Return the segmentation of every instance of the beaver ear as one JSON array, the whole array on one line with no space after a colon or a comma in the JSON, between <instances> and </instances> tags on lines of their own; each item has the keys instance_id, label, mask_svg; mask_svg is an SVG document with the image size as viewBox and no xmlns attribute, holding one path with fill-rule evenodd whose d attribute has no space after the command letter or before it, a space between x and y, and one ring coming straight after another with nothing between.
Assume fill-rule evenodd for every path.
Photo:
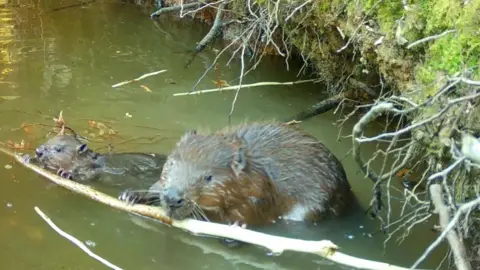
<instances>
[{"instance_id":1,"label":"beaver ear","mask_svg":"<svg viewBox=\"0 0 480 270\"><path fill-rule=\"evenodd\" d=\"M81 145L77 147L77 152L81 154L87 151L88 149L87 144L81 144Z\"/></svg>"},{"instance_id":2,"label":"beaver ear","mask_svg":"<svg viewBox=\"0 0 480 270\"><path fill-rule=\"evenodd\" d=\"M245 152L243 148L241 147L239 147L235 149L233 153L233 159L231 164L231 168L234 173L237 177L244 171L247 165L247 160Z\"/></svg>"}]
</instances>

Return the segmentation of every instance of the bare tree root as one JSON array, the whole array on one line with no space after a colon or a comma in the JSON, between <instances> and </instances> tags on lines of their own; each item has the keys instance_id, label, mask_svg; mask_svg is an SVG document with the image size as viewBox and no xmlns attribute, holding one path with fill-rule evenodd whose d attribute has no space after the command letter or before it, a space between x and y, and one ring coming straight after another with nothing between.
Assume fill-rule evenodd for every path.
<instances>
[{"instance_id":1,"label":"bare tree root","mask_svg":"<svg viewBox=\"0 0 480 270\"><path fill-rule=\"evenodd\" d=\"M440 225L442 229L446 228L450 220L450 211L448 207L444 204L444 199L442 187L440 184L432 184L430 187L431 199L436 211L439 216ZM466 252L465 247L459 238L457 233L451 230L445 235L450 245L452 251L454 255L455 262L459 270L468 270L472 269L470 264L467 260L467 256Z\"/></svg>"},{"instance_id":2,"label":"bare tree root","mask_svg":"<svg viewBox=\"0 0 480 270\"><path fill-rule=\"evenodd\" d=\"M415 148L415 143L409 144L405 156L400 164L399 164L389 172L380 176L368 168L368 163L363 160L361 156L360 144L357 139L362 136L366 125L372 122L378 117L384 113L394 110L393 103L379 103L371 108L355 125L352 132L353 155L354 159L361 169L364 174L374 182L374 196L370 208L372 217L376 217L381 209L383 204L381 197L381 191L380 186L381 182L390 178L403 168L413 155Z\"/></svg>"},{"instance_id":3,"label":"bare tree root","mask_svg":"<svg viewBox=\"0 0 480 270\"><path fill-rule=\"evenodd\" d=\"M69 190L116 209L152 218L159 221L164 224L172 226L189 232L194 235L201 235L226 238L232 239L260 246L270 250L272 254L280 255L285 251L293 251L313 254L343 265L361 269L381 269L406 270L407 268L392 265L385 263L367 260L350 256L339 252L337 246L329 240L311 241L275 236L253 231L237 226L230 226L221 224L190 219L178 220L171 219L161 208L152 206L136 204L131 205L96 190L92 188L71 180L63 178L52 173L33 164L26 163L21 156L4 148L0 147L0 151L14 158L18 163L57 184Z\"/></svg>"},{"instance_id":4,"label":"bare tree root","mask_svg":"<svg viewBox=\"0 0 480 270\"><path fill-rule=\"evenodd\" d=\"M351 92L341 92L341 93L321 101L294 116L284 120L284 122L297 121L304 121L317 115L325 113L337 107L346 99L351 95Z\"/></svg>"},{"instance_id":5,"label":"bare tree root","mask_svg":"<svg viewBox=\"0 0 480 270\"><path fill-rule=\"evenodd\" d=\"M480 239L479 229L480 223L480 183L477 179L480 175L480 141L471 134L473 130L478 130L478 125L480 94L480 82L468 79L468 70L462 74L457 74L452 78L444 78L445 83L436 93L424 99L421 103L410 98L408 93L400 97L394 95L382 96L372 105L367 113L361 117L352 130L353 157L365 175L373 181L373 196L369 211L382 222L382 230L389 233L384 245L396 234L404 230L396 240L402 242L415 226L432 219L431 209L435 209L440 217L441 234L411 268L417 267L443 239L447 239L452 251L453 260L459 269L472 269L470 260L475 260L478 255L469 248L464 247L465 243L464 239ZM410 176L417 172L415 184L411 189L407 187L402 191L395 187L394 177L404 177L399 173L406 170ZM384 132L369 137L364 134L366 126L380 117L387 120ZM367 143L386 144L386 147L378 148L368 160L361 157L361 145ZM394 197L402 203L398 217L393 218L392 201ZM379 172L374 172L370 166L371 162L379 158L383 161ZM425 192L418 191L423 183L427 187ZM380 213L385 209L386 218ZM345 117L350 118L356 111ZM453 161L450 165L446 165L449 160ZM393 192L400 193L393 196Z\"/></svg>"},{"instance_id":6,"label":"bare tree root","mask_svg":"<svg viewBox=\"0 0 480 270\"><path fill-rule=\"evenodd\" d=\"M187 61L186 67L189 67L199 53L203 51L208 45L214 42L214 41L221 33L222 28L224 24L223 23L223 14L227 1L225 0L219 4L216 14L214 22L208 33L206 35L197 45L194 50L191 56L191 59Z\"/></svg>"}]
</instances>

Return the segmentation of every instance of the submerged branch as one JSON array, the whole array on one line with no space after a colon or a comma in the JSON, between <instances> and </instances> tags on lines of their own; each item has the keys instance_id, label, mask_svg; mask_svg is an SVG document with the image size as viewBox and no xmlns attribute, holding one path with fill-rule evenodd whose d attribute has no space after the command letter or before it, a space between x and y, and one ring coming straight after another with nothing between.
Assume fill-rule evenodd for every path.
<instances>
[{"instance_id":1,"label":"submerged branch","mask_svg":"<svg viewBox=\"0 0 480 270\"><path fill-rule=\"evenodd\" d=\"M53 222L50 218L43 213L39 208L35 206L34 209L41 218L54 230L59 234L77 246L86 253L90 256L112 269L118 270L122 270L123 269L109 262L103 258L99 256L93 252L84 244L82 242L71 235L67 233L62 230L57 226Z\"/></svg>"},{"instance_id":2,"label":"submerged branch","mask_svg":"<svg viewBox=\"0 0 480 270\"><path fill-rule=\"evenodd\" d=\"M202 51L211 43L212 43L221 31L222 23L223 12L225 7L227 3L228 2L224 1L219 4L214 22L212 26L207 34L196 46L194 51L196 54Z\"/></svg>"},{"instance_id":3,"label":"submerged branch","mask_svg":"<svg viewBox=\"0 0 480 270\"><path fill-rule=\"evenodd\" d=\"M279 255L288 250L313 254L323 257L337 263L361 269L381 269L406 270L407 268L400 267L380 262L372 261L354 257L338 252L338 248L335 244L328 240L312 241L296 239L270 235L238 227L190 219L176 220L169 218L161 208L151 206L135 204L131 205L84 185L58 176L32 164L26 163L21 156L7 149L0 147L0 151L14 158L19 163L25 167L32 170L53 182L67 189L87 197L96 201L124 211L150 217L168 225L185 230L195 235L200 235L213 236L232 239L264 247L268 249L274 254Z\"/></svg>"},{"instance_id":4,"label":"submerged branch","mask_svg":"<svg viewBox=\"0 0 480 270\"><path fill-rule=\"evenodd\" d=\"M240 88L247 88L263 86L276 85L292 85L304 83L317 81L317 79L312 79L308 80L304 80L292 82L262 82L250 84L246 84L231 86L226 87L201 90L191 92L177 93L172 95L175 96L180 96L191 95L208 93L215 92L219 92L227 90L237 90Z\"/></svg>"},{"instance_id":5,"label":"submerged branch","mask_svg":"<svg viewBox=\"0 0 480 270\"><path fill-rule=\"evenodd\" d=\"M222 27L223 25L222 21L223 13L225 7L227 3L226 0L224 0L219 4L214 22L208 33L205 36L197 45L191 55L191 57L187 62L186 67L189 67L198 54L199 53L203 51L208 45L212 43L221 32Z\"/></svg>"},{"instance_id":6,"label":"submerged branch","mask_svg":"<svg viewBox=\"0 0 480 270\"><path fill-rule=\"evenodd\" d=\"M342 101L343 100L349 96L351 94L348 92L343 92L341 93L321 101L312 106L305 110L290 118L285 120L284 122L297 121L303 121L318 115L329 111L332 109L337 107Z\"/></svg>"}]
</instances>

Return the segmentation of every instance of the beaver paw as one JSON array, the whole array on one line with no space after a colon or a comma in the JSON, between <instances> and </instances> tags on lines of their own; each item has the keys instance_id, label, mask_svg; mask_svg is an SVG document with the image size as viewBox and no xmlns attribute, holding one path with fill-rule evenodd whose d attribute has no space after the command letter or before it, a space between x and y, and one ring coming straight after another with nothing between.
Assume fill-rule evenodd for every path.
<instances>
[{"instance_id":1,"label":"beaver paw","mask_svg":"<svg viewBox=\"0 0 480 270\"><path fill-rule=\"evenodd\" d=\"M246 243L240 241L226 238L222 238L224 239L221 239L222 244L223 244L230 248L236 248L241 246ZM239 222L240 221L236 221L232 224L233 223L229 222L229 225L235 227L239 227L246 230L247 224Z\"/></svg>"},{"instance_id":2,"label":"beaver paw","mask_svg":"<svg viewBox=\"0 0 480 270\"><path fill-rule=\"evenodd\" d=\"M65 169L60 168L59 170L58 168L57 175L58 175L64 178L72 180L73 178L72 173L68 171L63 170Z\"/></svg>"},{"instance_id":3,"label":"beaver paw","mask_svg":"<svg viewBox=\"0 0 480 270\"><path fill-rule=\"evenodd\" d=\"M135 204L138 200L139 202L139 197L137 193L136 192L129 189L124 191L118 196L118 198L119 200L124 201L128 204L130 205Z\"/></svg>"},{"instance_id":4,"label":"beaver paw","mask_svg":"<svg viewBox=\"0 0 480 270\"><path fill-rule=\"evenodd\" d=\"M26 164L30 163L31 157L29 154L26 154L22 156L22 158L23 162L28 163Z\"/></svg>"}]
</instances>

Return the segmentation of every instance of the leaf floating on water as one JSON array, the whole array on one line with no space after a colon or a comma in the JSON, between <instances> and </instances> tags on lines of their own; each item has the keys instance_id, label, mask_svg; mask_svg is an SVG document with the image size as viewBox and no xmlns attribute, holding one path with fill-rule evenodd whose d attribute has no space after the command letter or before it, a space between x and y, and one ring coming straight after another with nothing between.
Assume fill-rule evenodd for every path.
<instances>
[{"instance_id":1,"label":"leaf floating on water","mask_svg":"<svg viewBox=\"0 0 480 270\"><path fill-rule=\"evenodd\" d=\"M21 126L21 127L26 133L30 134L31 132L32 125L31 124L23 123Z\"/></svg>"},{"instance_id":2,"label":"leaf floating on water","mask_svg":"<svg viewBox=\"0 0 480 270\"><path fill-rule=\"evenodd\" d=\"M226 87L230 86L228 82L224 80L212 80L212 81L216 86L220 88L222 87Z\"/></svg>"},{"instance_id":3,"label":"leaf floating on water","mask_svg":"<svg viewBox=\"0 0 480 270\"><path fill-rule=\"evenodd\" d=\"M92 121L94 120L90 120L89 119L88 124L91 128L94 128L99 130L98 135L102 136L103 135L106 133L112 135L117 134L117 132L111 128L104 124L100 122Z\"/></svg>"},{"instance_id":4,"label":"leaf floating on water","mask_svg":"<svg viewBox=\"0 0 480 270\"><path fill-rule=\"evenodd\" d=\"M144 85L140 85L140 87L141 87L147 91L148 92L152 92L152 90L148 87Z\"/></svg>"},{"instance_id":5,"label":"leaf floating on water","mask_svg":"<svg viewBox=\"0 0 480 270\"><path fill-rule=\"evenodd\" d=\"M20 98L20 96L0 96L0 99L5 100L14 100Z\"/></svg>"}]
</instances>

